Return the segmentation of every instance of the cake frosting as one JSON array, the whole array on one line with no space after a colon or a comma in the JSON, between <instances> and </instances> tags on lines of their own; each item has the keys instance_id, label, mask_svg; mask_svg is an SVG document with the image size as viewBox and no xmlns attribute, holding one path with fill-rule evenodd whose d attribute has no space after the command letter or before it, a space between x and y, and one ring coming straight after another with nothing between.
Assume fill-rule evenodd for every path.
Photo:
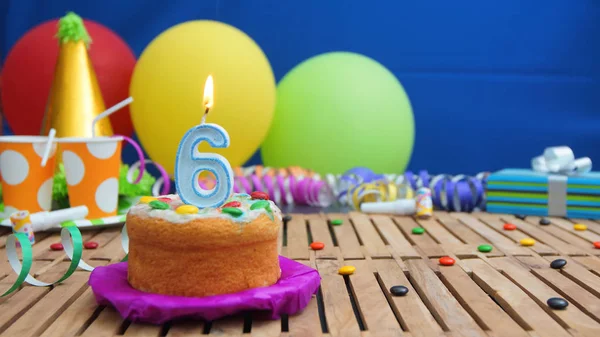
<instances>
[{"instance_id":1,"label":"cake frosting","mask_svg":"<svg viewBox=\"0 0 600 337\"><path fill-rule=\"evenodd\" d=\"M251 209L252 205L263 200L257 199L251 199L250 195L245 193L238 193L229 198L224 205L236 200L242 204L238 207L243 213L237 217L222 212L222 208L214 208L212 207L201 209L196 213L192 214L180 214L176 212L177 208L186 204L175 194L156 197L157 200L164 199L169 206L169 209L155 209L148 203L138 203L129 210L130 214L142 217L160 218L172 223L177 224L186 223L193 220L204 218L223 218L242 223L252 222L262 214L265 214L271 218L282 219L282 215L280 210L272 200L264 200L269 203L269 207L255 209Z\"/></svg>"}]
</instances>

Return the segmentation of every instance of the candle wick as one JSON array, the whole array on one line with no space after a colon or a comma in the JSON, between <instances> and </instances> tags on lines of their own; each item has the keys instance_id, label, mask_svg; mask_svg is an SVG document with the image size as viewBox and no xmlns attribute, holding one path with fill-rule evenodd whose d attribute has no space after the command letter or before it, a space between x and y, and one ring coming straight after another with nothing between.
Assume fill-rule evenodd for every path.
<instances>
[{"instance_id":1,"label":"candle wick","mask_svg":"<svg viewBox=\"0 0 600 337\"><path fill-rule=\"evenodd\" d=\"M201 124L205 124L207 116L209 112L210 108L206 107L205 113L204 114L201 120Z\"/></svg>"}]
</instances>

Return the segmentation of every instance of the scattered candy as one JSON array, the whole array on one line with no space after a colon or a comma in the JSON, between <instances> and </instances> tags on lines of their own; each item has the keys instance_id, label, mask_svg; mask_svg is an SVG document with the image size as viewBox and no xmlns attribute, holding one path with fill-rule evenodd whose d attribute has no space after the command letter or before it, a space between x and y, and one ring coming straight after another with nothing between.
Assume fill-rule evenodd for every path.
<instances>
[{"instance_id":1,"label":"scattered candy","mask_svg":"<svg viewBox=\"0 0 600 337\"><path fill-rule=\"evenodd\" d=\"M583 231L587 230L587 226L583 224L575 224L573 227L573 229L579 231Z\"/></svg>"},{"instance_id":2,"label":"scattered candy","mask_svg":"<svg viewBox=\"0 0 600 337\"><path fill-rule=\"evenodd\" d=\"M515 217L521 220L525 220L526 219L526 215L518 214L516 214Z\"/></svg>"},{"instance_id":3,"label":"scattered candy","mask_svg":"<svg viewBox=\"0 0 600 337\"><path fill-rule=\"evenodd\" d=\"M241 209L237 208L228 207L226 208L222 208L222 212L230 215L233 217L238 217L242 215L243 213L243 211Z\"/></svg>"},{"instance_id":4,"label":"scattered candy","mask_svg":"<svg viewBox=\"0 0 600 337\"><path fill-rule=\"evenodd\" d=\"M266 200L262 200L255 202L250 206L250 210L263 209L263 208L269 210L270 212L270 203Z\"/></svg>"},{"instance_id":5,"label":"scattered candy","mask_svg":"<svg viewBox=\"0 0 600 337\"><path fill-rule=\"evenodd\" d=\"M542 225L550 225L551 223L552 222L548 219L546 218L542 218L539 220L539 224Z\"/></svg>"},{"instance_id":6,"label":"scattered candy","mask_svg":"<svg viewBox=\"0 0 600 337\"><path fill-rule=\"evenodd\" d=\"M421 227L416 227L412 229L412 234L420 235L424 233L425 231L425 229Z\"/></svg>"},{"instance_id":7,"label":"scattered candy","mask_svg":"<svg viewBox=\"0 0 600 337\"><path fill-rule=\"evenodd\" d=\"M439 260L439 264L445 266L451 266L455 264L455 260L453 258L446 256L445 257L441 257Z\"/></svg>"},{"instance_id":8,"label":"scattered candy","mask_svg":"<svg viewBox=\"0 0 600 337\"><path fill-rule=\"evenodd\" d=\"M149 202L150 207L154 209L165 210L170 208L170 207L167 203L160 201L156 200Z\"/></svg>"},{"instance_id":9,"label":"scattered candy","mask_svg":"<svg viewBox=\"0 0 600 337\"><path fill-rule=\"evenodd\" d=\"M321 250L325 247L324 243L320 242L312 242L310 245L311 249L316 250Z\"/></svg>"},{"instance_id":10,"label":"scattered candy","mask_svg":"<svg viewBox=\"0 0 600 337\"><path fill-rule=\"evenodd\" d=\"M485 244L481 244L483 245L479 245L477 249L478 249L479 252L485 252L483 253L491 252L493 248L491 245Z\"/></svg>"},{"instance_id":11,"label":"scattered candy","mask_svg":"<svg viewBox=\"0 0 600 337\"><path fill-rule=\"evenodd\" d=\"M284 215L282 219L284 222L288 222L292 220L292 216L287 214L285 215Z\"/></svg>"},{"instance_id":12,"label":"scattered candy","mask_svg":"<svg viewBox=\"0 0 600 337\"><path fill-rule=\"evenodd\" d=\"M241 202L237 201L232 201L227 203L222 206L223 208L232 207L241 207Z\"/></svg>"},{"instance_id":13,"label":"scattered candy","mask_svg":"<svg viewBox=\"0 0 600 337\"><path fill-rule=\"evenodd\" d=\"M175 211L178 214L196 214L199 212L199 208L193 205L182 205L178 207L177 207Z\"/></svg>"},{"instance_id":14,"label":"scattered candy","mask_svg":"<svg viewBox=\"0 0 600 337\"><path fill-rule=\"evenodd\" d=\"M147 204L153 201L157 200L157 198L150 196L142 196L139 201L141 202L139 203L143 203Z\"/></svg>"},{"instance_id":15,"label":"scattered candy","mask_svg":"<svg viewBox=\"0 0 600 337\"><path fill-rule=\"evenodd\" d=\"M554 269L560 269L564 267L567 263L567 261L563 259L556 259L551 262L550 267Z\"/></svg>"},{"instance_id":16,"label":"scattered candy","mask_svg":"<svg viewBox=\"0 0 600 337\"><path fill-rule=\"evenodd\" d=\"M409 291L409 289L407 287L399 285L395 286L392 286L390 289L390 293L395 296L405 296Z\"/></svg>"},{"instance_id":17,"label":"scattered candy","mask_svg":"<svg viewBox=\"0 0 600 337\"><path fill-rule=\"evenodd\" d=\"M342 275L351 275L355 272L356 268L353 266L342 266L338 271L339 274Z\"/></svg>"},{"instance_id":18,"label":"scattered candy","mask_svg":"<svg viewBox=\"0 0 600 337\"><path fill-rule=\"evenodd\" d=\"M535 244L535 240L531 238L525 238L520 240L520 244L523 246L533 246Z\"/></svg>"},{"instance_id":19,"label":"scattered candy","mask_svg":"<svg viewBox=\"0 0 600 337\"><path fill-rule=\"evenodd\" d=\"M63 245L60 243L54 243L50 245L50 249L56 251L60 251L64 249Z\"/></svg>"},{"instance_id":20,"label":"scattered candy","mask_svg":"<svg viewBox=\"0 0 600 337\"><path fill-rule=\"evenodd\" d=\"M269 200L269 196L267 193L260 191L255 191L250 194L250 195L252 199L256 199Z\"/></svg>"},{"instance_id":21,"label":"scattered candy","mask_svg":"<svg viewBox=\"0 0 600 337\"><path fill-rule=\"evenodd\" d=\"M88 241L89 242L85 242L83 245L85 249L94 249L98 248L99 244L96 242L92 241Z\"/></svg>"},{"instance_id":22,"label":"scattered candy","mask_svg":"<svg viewBox=\"0 0 600 337\"><path fill-rule=\"evenodd\" d=\"M511 223L505 223L503 227L505 231L506 230L514 230L518 227L517 226Z\"/></svg>"},{"instance_id":23,"label":"scattered candy","mask_svg":"<svg viewBox=\"0 0 600 337\"><path fill-rule=\"evenodd\" d=\"M547 304L550 308L560 310L565 309L568 305L569 304L566 300L562 298L555 297L547 300Z\"/></svg>"},{"instance_id":24,"label":"scattered candy","mask_svg":"<svg viewBox=\"0 0 600 337\"><path fill-rule=\"evenodd\" d=\"M597 241L593 243L593 244L596 249L600 249L600 241Z\"/></svg>"},{"instance_id":25,"label":"scattered candy","mask_svg":"<svg viewBox=\"0 0 600 337\"><path fill-rule=\"evenodd\" d=\"M342 225L343 223L344 222L340 219L333 219L332 221L331 219L331 224L334 225Z\"/></svg>"},{"instance_id":26,"label":"scattered candy","mask_svg":"<svg viewBox=\"0 0 600 337\"><path fill-rule=\"evenodd\" d=\"M172 201L172 199L167 197L160 197L156 200L161 201L167 203Z\"/></svg>"}]
</instances>

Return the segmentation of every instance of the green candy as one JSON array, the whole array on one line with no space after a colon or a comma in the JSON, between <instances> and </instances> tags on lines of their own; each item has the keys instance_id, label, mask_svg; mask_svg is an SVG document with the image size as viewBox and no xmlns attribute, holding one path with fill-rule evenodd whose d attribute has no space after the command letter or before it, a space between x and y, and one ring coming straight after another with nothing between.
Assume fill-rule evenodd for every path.
<instances>
[{"instance_id":1,"label":"green candy","mask_svg":"<svg viewBox=\"0 0 600 337\"><path fill-rule=\"evenodd\" d=\"M170 208L170 207L167 203L160 201L156 200L149 202L149 206L154 209L166 210Z\"/></svg>"},{"instance_id":2,"label":"green candy","mask_svg":"<svg viewBox=\"0 0 600 337\"><path fill-rule=\"evenodd\" d=\"M251 204L250 209L250 210L265 209L267 212L267 214L271 220L275 220L274 219L270 205L269 201L265 200L260 200Z\"/></svg>"},{"instance_id":3,"label":"green candy","mask_svg":"<svg viewBox=\"0 0 600 337\"><path fill-rule=\"evenodd\" d=\"M481 252L488 253L486 252L491 252L493 248L492 246L487 244L483 244L478 246L478 251Z\"/></svg>"},{"instance_id":4,"label":"green candy","mask_svg":"<svg viewBox=\"0 0 600 337\"><path fill-rule=\"evenodd\" d=\"M343 223L344 222L340 219L334 219L330 221L332 225L342 225Z\"/></svg>"},{"instance_id":5,"label":"green candy","mask_svg":"<svg viewBox=\"0 0 600 337\"><path fill-rule=\"evenodd\" d=\"M264 208L265 209L269 211L271 210L270 207L270 203L266 200L260 200L258 201L253 203L250 207L251 210L255 210Z\"/></svg>"},{"instance_id":6,"label":"green candy","mask_svg":"<svg viewBox=\"0 0 600 337\"><path fill-rule=\"evenodd\" d=\"M420 235L424 233L425 231L425 229L421 227L416 227L412 229L412 234L415 234Z\"/></svg>"},{"instance_id":7,"label":"green candy","mask_svg":"<svg viewBox=\"0 0 600 337\"><path fill-rule=\"evenodd\" d=\"M243 212L241 209L233 207L225 207L227 208L222 208L222 212L230 215L237 218L243 214Z\"/></svg>"}]
</instances>

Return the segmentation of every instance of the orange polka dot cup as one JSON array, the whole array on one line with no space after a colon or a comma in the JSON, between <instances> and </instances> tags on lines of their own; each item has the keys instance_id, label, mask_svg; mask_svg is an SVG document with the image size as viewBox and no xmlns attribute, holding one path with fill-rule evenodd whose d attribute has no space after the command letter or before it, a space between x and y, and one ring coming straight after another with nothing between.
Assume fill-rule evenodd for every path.
<instances>
[{"instance_id":1,"label":"orange polka dot cup","mask_svg":"<svg viewBox=\"0 0 600 337\"><path fill-rule=\"evenodd\" d=\"M64 166L70 204L71 207L82 206L88 206L88 219L95 219L117 215L119 187L119 179L121 160L121 154L123 137L117 136L113 137L73 138L58 138L59 150Z\"/></svg>"},{"instance_id":2,"label":"orange polka dot cup","mask_svg":"<svg viewBox=\"0 0 600 337\"><path fill-rule=\"evenodd\" d=\"M4 205L2 217L7 218L14 212L26 210L32 213L51 210L52 202L52 189L55 166L56 142L52 142L47 164L42 168L42 159L48 143L48 136L0 136L0 175L2 179L2 190Z\"/></svg>"}]
</instances>

